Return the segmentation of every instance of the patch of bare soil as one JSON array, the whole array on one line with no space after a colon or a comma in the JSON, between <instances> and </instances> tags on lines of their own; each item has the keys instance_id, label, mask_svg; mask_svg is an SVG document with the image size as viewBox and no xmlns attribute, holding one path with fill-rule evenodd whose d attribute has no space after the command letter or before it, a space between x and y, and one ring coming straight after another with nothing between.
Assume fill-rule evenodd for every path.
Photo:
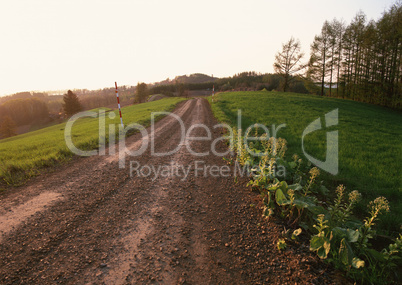
<instances>
[{"instance_id":1,"label":"patch of bare soil","mask_svg":"<svg viewBox=\"0 0 402 285\"><path fill-rule=\"evenodd\" d=\"M216 124L206 99L193 99L180 104L174 113L182 119L185 130L200 123L205 124L211 131L211 140L181 139L181 125L174 117L168 116L158 122L155 131L146 138L155 142L155 152L164 153L171 151L170 155L162 156L151 155L150 146L142 156L126 157L125 168L119 168L118 154L78 159L72 163L59 167L55 172L46 174L30 181L28 185L7 191L0 196L0 221L12 219L16 221L3 235L0 245L0 284L226 284L337 284L346 282L333 269L320 262L303 242L292 244L282 253L275 248L283 227L279 221L262 219L259 207L250 207L251 203L258 204L258 196L246 189L247 178L241 178L235 184L234 171L227 166L222 157L211 154L211 142L222 135L221 130L212 128ZM141 148L141 136L137 134L127 139L126 144L129 151ZM208 137L207 131L200 127L193 127L192 137ZM229 168L227 176L215 175L215 169ZM223 153L228 149L222 141L216 145L217 152ZM189 148L199 153L206 152L206 156L195 156L189 152ZM152 168L161 170L157 178ZM21 219L13 217L17 211ZM38 205L30 207L33 202Z\"/></svg>"},{"instance_id":2,"label":"patch of bare soil","mask_svg":"<svg viewBox=\"0 0 402 285\"><path fill-rule=\"evenodd\" d=\"M146 101L149 102L160 100L164 98L166 98L166 96L161 94L158 94L150 96L150 98Z\"/></svg>"}]
</instances>

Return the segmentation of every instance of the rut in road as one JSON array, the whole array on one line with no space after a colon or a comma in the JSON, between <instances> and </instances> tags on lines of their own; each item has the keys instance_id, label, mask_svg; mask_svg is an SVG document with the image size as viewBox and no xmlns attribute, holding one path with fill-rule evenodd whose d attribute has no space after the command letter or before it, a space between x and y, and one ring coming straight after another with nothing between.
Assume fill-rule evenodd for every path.
<instances>
[{"instance_id":1,"label":"rut in road","mask_svg":"<svg viewBox=\"0 0 402 285\"><path fill-rule=\"evenodd\" d=\"M6 193L1 197L0 225L4 217L18 216L12 226L4 226L0 249L2 256L0 263L0 284L149 284L246 284L310 282L314 281L331 284L330 274L324 273L317 260L304 247L279 256L274 244L281 230L279 225L272 223L267 227L261 225L263 221L257 209L250 208L251 194L245 191L244 183L234 183L233 168L227 176L210 174L211 167L228 168L222 158L211 153L211 144L213 140L222 136L221 130L214 127L217 123L213 117L208 102L204 99L192 99L180 104L173 113L182 119L186 131L192 126L203 123L211 132L211 139L199 140L183 139L182 126L173 116L168 116L156 123L154 134L149 127L147 139L155 142L155 152L164 153L178 149L167 156L153 156L149 148L139 157L126 157L125 168L119 168L119 154L81 158L58 168L56 172L46 174L30 181L27 185ZM28 218L23 206L44 193L51 193L58 199L31 210ZM141 147L141 136L137 133L126 140L127 147L131 152ZM207 130L201 127L195 127L190 134L194 137L208 137ZM145 175L150 167L161 167L166 172L155 179L155 174ZM228 149L222 141L215 146L218 152L223 153ZM205 156L196 156L189 152L189 148L198 153L210 153Z\"/></svg>"}]
</instances>

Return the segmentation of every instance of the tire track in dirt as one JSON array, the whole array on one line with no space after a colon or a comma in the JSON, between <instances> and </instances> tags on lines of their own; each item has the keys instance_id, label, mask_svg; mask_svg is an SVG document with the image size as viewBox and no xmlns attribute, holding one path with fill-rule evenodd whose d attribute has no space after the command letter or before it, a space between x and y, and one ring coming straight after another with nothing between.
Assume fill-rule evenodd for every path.
<instances>
[{"instance_id":1,"label":"tire track in dirt","mask_svg":"<svg viewBox=\"0 0 402 285\"><path fill-rule=\"evenodd\" d=\"M0 244L4 235L6 235L20 224L26 220L31 216L43 210L48 206L58 200L62 198L60 194L55 192L45 192L41 194L22 204L17 207L10 208L8 212L1 215L0 224Z\"/></svg>"}]
</instances>

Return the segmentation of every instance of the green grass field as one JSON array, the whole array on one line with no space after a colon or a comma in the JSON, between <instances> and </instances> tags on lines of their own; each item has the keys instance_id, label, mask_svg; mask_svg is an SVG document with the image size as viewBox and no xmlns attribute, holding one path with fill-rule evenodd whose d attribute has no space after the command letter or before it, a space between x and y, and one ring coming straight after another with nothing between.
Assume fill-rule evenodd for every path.
<instances>
[{"instance_id":1,"label":"green grass field","mask_svg":"<svg viewBox=\"0 0 402 285\"><path fill-rule=\"evenodd\" d=\"M66 145L64 134L66 123L60 124L6 139L0 140L0 185L18 185L30 176L38 174L41 169L48 167L69 159L73 156ZM132 123L138 123L145 126L150 124L151 112L168 111L172 110L177 103L184 100L183 98L168 98L162 100L130 106L122 108L122 114L125 126ZM72 140L77 147L84 150L96 149L99 144L99 122L98 118L88 118L79 119L73 126L72 131ZM120 122L118 111L111 111L105 108L106 135L109 133L108 126L114 123L116 131ZM109 118L112 116L108 112L113 112L115 116L114 120ZM99 109L90 110L99 114Z\"/></svg>"},{"instance_id":2,"label":"green grass field","mask_svg":"<svg viewBox=\"0 0 402 285\"><path fill-rule=\"evenodd\" d=\"M363 200L356 211L360 215L364 215L368 202L379 196L384 196L390 201L391 209L390 213L382 217L380 224L382 231L393 235L397 232L401 232L402 216L402 161L402 113L381 107L347 100L292 93L268 92L234 92L232 93L220 93L211 105L215 115L220 120L234 126L237 124L237 110L242 109L242 127L244 131L250 124L259 123L266 125L271 130L271 125L285 123L286 127L278 131L278 137L284 137L288 142L288 158L296 153L306 160L302 152L301 141L303 130L317 118L321 118L321 123L325 126L324 114L339 108L339 124L326 129L322 129L306 136L304 142L307 153L320 160L324 160L326 152L326 131L339 130L339 173L335 176L325 173L321 175L329 189L334 189L339 184L344 184L348 190L359 190L363 195Z\"/></svg>"}]
</instances>

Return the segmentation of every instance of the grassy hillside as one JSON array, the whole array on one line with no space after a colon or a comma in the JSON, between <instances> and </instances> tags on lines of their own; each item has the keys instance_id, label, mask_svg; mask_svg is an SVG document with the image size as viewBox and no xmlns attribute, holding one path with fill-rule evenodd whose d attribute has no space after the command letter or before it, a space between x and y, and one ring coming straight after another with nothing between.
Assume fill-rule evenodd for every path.
<instances>
[{"instance_id":1,"label":"grassy hillside","mask_svg":"<svg viewBox=\"0 0 402 285\"><path fill-rule=\"evenodd\" d=\"M6 184L12 185L19 184L27 178L38 173L40 169L54 165L72 157L72 154L66 145L64 137L64 131L66 123L63 123L46 128L6 139L0 140L0 186ZM133 123L139 123L143 125L149 124L152 112L165 111L172 110L176 104L185 99L179 98L170 98L161 100L122 108L122 114L125 125ZM78 148L87 150L97 148L99 143L99 123L98 118L88 118L79 119L73 126L72 131L72 139L74 143ZM119 125L120 121L118 111L111 111L105 108L104 109L107 115L105 117L107 128L110 124ZM114 113L114 119L110 119L109 111ZM99 108L91 111L99 113ZM106 134L110 133L106 128Z\"/></svg>"},{"instance_id":2,"label":"grassy hillside","mask_svg":"<svg viewBox=\"0 0 402 285\"><path fill-rule=\"evenodd\" d=\"M288 142L288 157L296 153L306 160L302 152L301 141L303 130L317 118L321 118L321 122L325 127L324 118L325 114L337 108L339 109L339 124L326 129L322 129L306 136L304 142L307 153L321 160L325 160L326 148L326 131L339 130L339 174L334 176L327 173L320 175L332 190L339 184L344 184L349 191L356 189L362 192L364 198L358 209L361 215L365 213L367 202L379 196L384 196L390 201L391 213L383 217L381 223L381 228L387 231L396 232L400 231L402 222L402 183L401 179L402 165L401 159L402 149L402 113L381 107L352 101L291 93L267 92L235 92L219 94L212 104L212 108L217 118L234 126L237 119L237 110L242 109L242 126L244 130L253 123L261 123L265 125L271 130L271 125L285 123L287 127L280 129L277 136L285 138Z\"/></svg>"}]
</instances>

